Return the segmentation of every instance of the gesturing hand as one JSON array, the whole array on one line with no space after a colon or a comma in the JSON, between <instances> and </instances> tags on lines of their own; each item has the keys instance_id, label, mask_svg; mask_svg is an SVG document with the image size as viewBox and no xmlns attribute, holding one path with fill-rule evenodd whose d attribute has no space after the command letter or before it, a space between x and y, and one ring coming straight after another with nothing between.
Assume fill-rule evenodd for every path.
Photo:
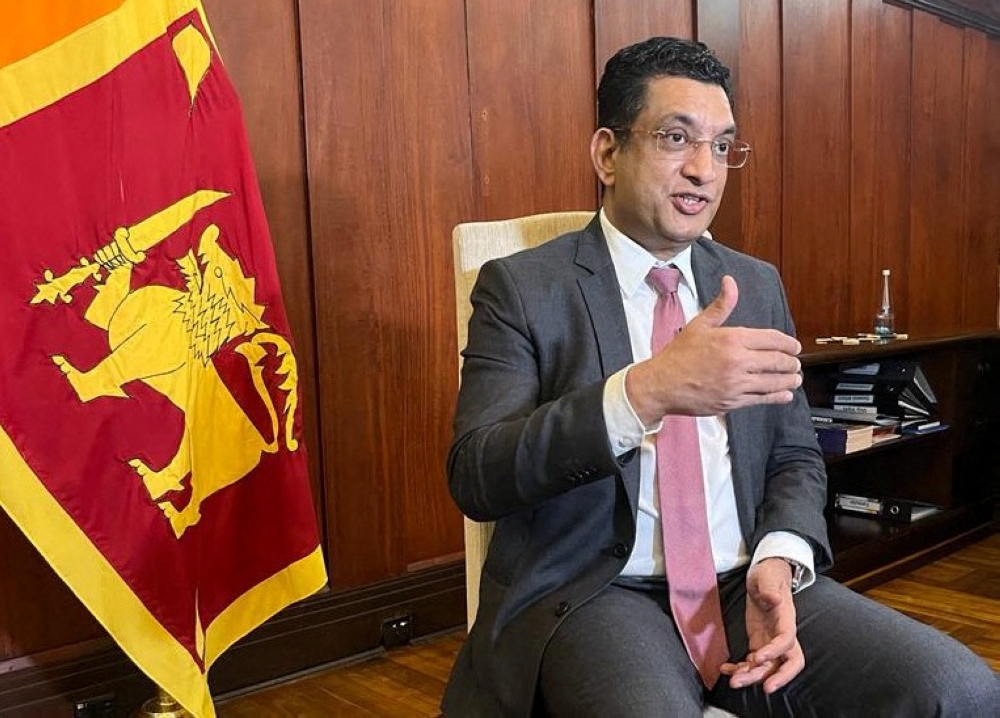
<instances>
[{"instance_id":1,"label":"gesturing hand","mask_svg":"<svg viewBox=\"0 0 1000 718\"><path fill-rule=\"evenodd\" d=\"M791 568L782 558L768 558L754 565L748 572L747 579L746 623L750 651L742 662L722 664L722 673L730 677L730 687L743 688L763 681L764 692L770 694L788 684L805 667L805 658L797 638L796 613L791 591Z\"/></svg>"},{"instance_id":2,"label":"gesturing hand","mask_svg":"<svg viewBox=\"0 0 1000 718\"><path fill-rule=\"evenodd\" d=\"M673 339L659 354L632 367L626 378L626 389L629 399L641 420L647 425L655 424L664 414L703 415L721 414L745 406L762 403L787 403L792 401L794 391L801 383L799 353L802 347L796 339L777 330L722 326L738 302L738 288L733 277L724 276L719 295Z\"/></svg>"}]
</instances>

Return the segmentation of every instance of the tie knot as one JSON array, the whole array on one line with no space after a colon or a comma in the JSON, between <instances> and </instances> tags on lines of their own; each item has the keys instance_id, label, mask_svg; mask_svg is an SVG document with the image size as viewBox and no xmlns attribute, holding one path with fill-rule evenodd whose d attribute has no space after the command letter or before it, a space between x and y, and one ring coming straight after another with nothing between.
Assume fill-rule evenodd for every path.
<instances>
[{"instance_id":1,"label":"tie knot","mask_svg":"<svg viewBox=\"0 0 1000 718\"><path fill-rule=\"evenodd\" d=\"M676 293L681 279L681 274L680 270L671 265L666 267L654 267L649 271L648 278L649 283L662 295L667 295Z\"/></svg>"}]
</instances>

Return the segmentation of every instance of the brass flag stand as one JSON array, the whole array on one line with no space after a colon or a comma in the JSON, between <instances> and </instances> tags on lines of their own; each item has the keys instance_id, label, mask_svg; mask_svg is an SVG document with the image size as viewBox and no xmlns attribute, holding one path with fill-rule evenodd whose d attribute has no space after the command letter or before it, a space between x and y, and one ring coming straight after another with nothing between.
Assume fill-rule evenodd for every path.
<instances>
[{"instance_id":1,"label":"brass flag stand","mask_svg":"<svg viewBox=\"0 0 1000 718\"><path fill-rule=\"evenodd\" d=\"M142 707L138 713L136 718L191 718L191 714L181 706L164 690L158 687L158 692L157 696L148 700L143 703Z\"/></svg>"}]
</instances>

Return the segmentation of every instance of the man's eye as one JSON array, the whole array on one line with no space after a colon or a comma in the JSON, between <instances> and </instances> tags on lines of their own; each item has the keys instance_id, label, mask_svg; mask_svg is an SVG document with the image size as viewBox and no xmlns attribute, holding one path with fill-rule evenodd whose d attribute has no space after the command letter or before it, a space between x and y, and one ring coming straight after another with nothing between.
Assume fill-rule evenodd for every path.
<instances>
[{"instance_id":1,"label":"man's eye","mask_svg":"<svg viewBox=\"0 0 1000 718\"><path fill-rule=\"evenodd\" d=\"M662 136L668 147L675 148L680 148L686 146L688 143L688 138L684 133L678 132L664 132Z\"/></svg>"},{"instance_id":2,"label":"man's eye","mask_svg":"<svg viewBox=\"0 0 1000 718\"><path fill-rule=\"evenodd\" d=\"M727 140L719 141L714 143L715 152L720 155L728 155L731 149L732 145L731 141Z\"/></svg>"}]
</instances>

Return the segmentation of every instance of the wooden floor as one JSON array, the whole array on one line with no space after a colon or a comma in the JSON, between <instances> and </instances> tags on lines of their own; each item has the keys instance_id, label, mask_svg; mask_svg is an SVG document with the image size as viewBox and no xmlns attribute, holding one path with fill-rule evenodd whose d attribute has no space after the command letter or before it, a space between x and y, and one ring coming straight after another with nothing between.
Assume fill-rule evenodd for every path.
<instances>
[{"instance_id":1,"label":"wooden floor","mask_svg":"<svg viewBox=\"0 0 1000 718\"><path fill-rule=\"evenodd\" d=\"M292 717L307 718L391 716L403 718L440 715L438 706L451 665L464 637L464 631L457 631L426 642L394 650L365 661L339 667L220 703L217 711L221 718ZM945 631L972 648L996 670L1000 672L1000 532L944 558L866 592L871 597Z\"/></svg>"}]
</instances>

